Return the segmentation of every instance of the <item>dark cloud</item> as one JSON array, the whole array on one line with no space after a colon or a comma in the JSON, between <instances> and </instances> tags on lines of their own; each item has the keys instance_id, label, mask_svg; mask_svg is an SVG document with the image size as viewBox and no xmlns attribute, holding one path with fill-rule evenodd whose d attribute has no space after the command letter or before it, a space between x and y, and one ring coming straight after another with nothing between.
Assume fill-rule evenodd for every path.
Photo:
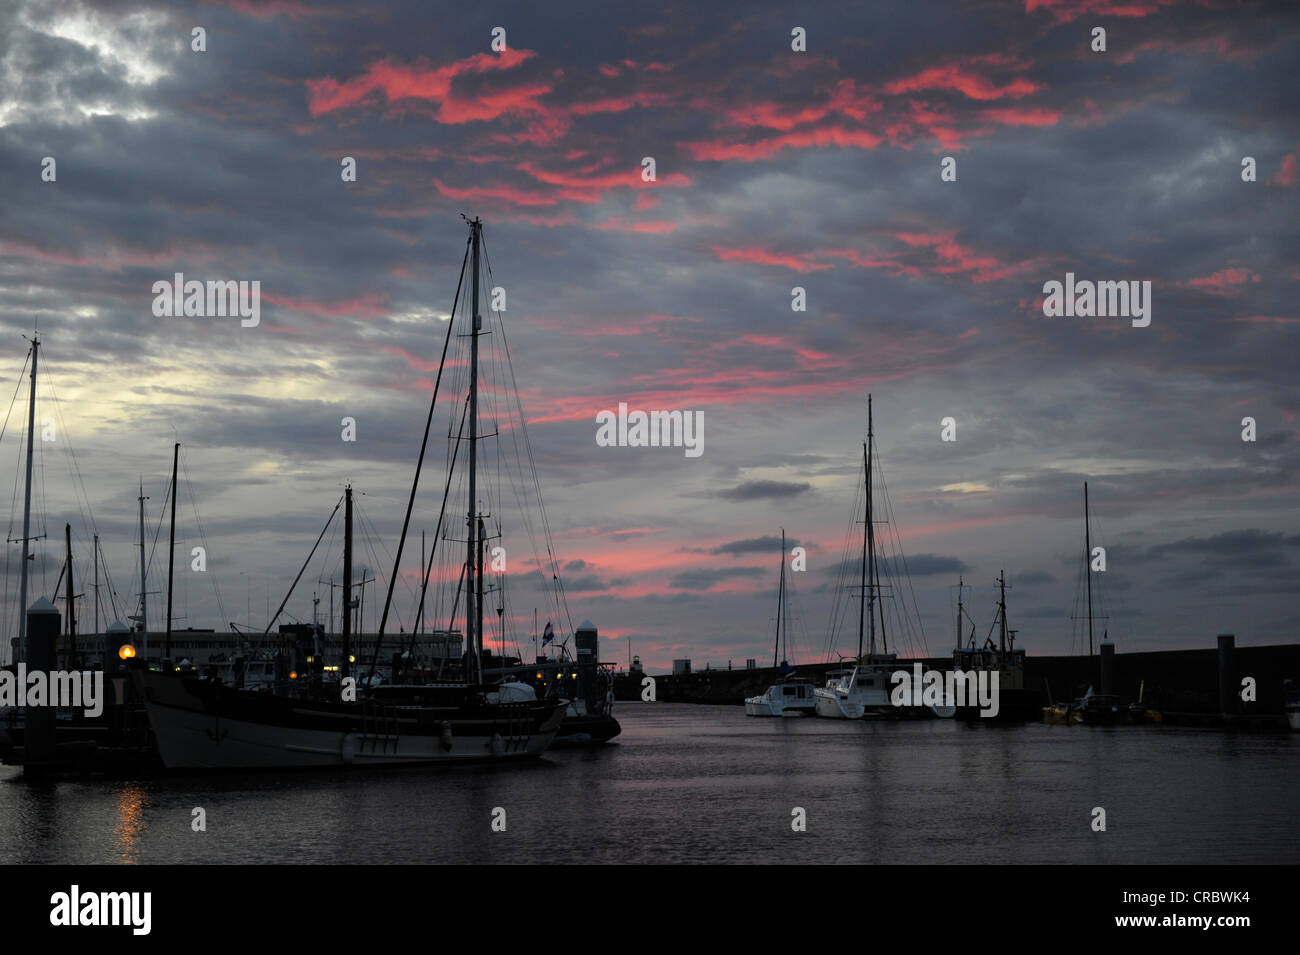
<instances>
[{"instance_id":1,"label":"dark cloud","mask_svg":"<svg viewBox=\"0 0 1300 955\"><path fill-rule=\"evenodd\" d=\"M710 553L737 556L756 553L772 553L780 551L782 544L782 538L774 536L769 536L730 541L713 548ZM792 538L786 538L785 545L787 549L800 545L798 541Z\"/></svg>"},{"instance_id":2,"label":"dark cloud","mask_svg":"<svg viewBox=\"0 0 1300 955\"><path fill-rule=\"evenodd\" d=\"M802 494L810 489L810 485L803 483L768 481L755 481L743 483L732 488L717 491L717 496L727 500L740 502L769 499L783 499Z\"/></svg>"},{"instance_id":3,"label":"dark cloud","mask_svg":"<svg viewBox=\"0 0 1300 955\"><path fill-rule=\"evenodd\" d=\"M788 13L772 4L601 8L576 25L538 6L509 11L510 58L487 51L500 11L474 7L433 33L415 0L374 10L345 3L0 3L0 339L0 371L17 387L33 319L43 328L41 416L59 400L60 441L41 449L36 588L53 585L66 519L81 563L97 530L118 593L138 592L136 483L145 482L147 541L157 534L174 439L181 441L191 486L180 497L183 543L209 546L211 572L181 597L188 621L229 618L253 580L284 592L346 482L356 487L382 588L391 566L465 245L459 212L484 216L494 281L509 293L505 321L485 343L481 497L520 572L506 590L517 630L554 599L546 545L527 542L548 525L576 615L593 615L609 633L633 633L664 664L670 640L739 650L754 597L718 584L771 582L777 567L714 570L710 555L767 561L778 526L809 546L814 585L802 586L810 619L825 619L837 590L827 571L860 546L861 444L873 393L876 491L888 490L927 628L946 634L955 575L979 582L970 606L985 606L998 571L1034 588L1033 652L1070 648L1069 610L1083 546L1082 482L1089 481L1093 542L1109 549L1112 633L1142 616L1160 626L1139 636L1151 646L1199 645L1233 593L1250 595L1252 640L1294 639L1288 587L1296 542L1300 322L1291 236L1300 175L1294 61L1300 15L1278 4L1135 6L1101 57L1079 42L1082 6L973 4L804 10L810 52L790 54ZM463 556L467 486L458 460L440 537L435 533L463 396L465 340L453 337L414 517L452 591ZM1082 278L1151 280L1153 323L1043 318L1036 299L1068 270ZM175 275L262 281L262 324L152 315L152 284ZM704 453L596 446L594 414L624 401L631 407L704 411ZM339 576L339 540L331 531L288 612L310 619L311 578ZM22 396L19 390L0 469L20 475ZM418 555L408 541L398 593L407 620ZM516 375L529 444L500 387ZM208 52L190 52L189 29L207 26ZM642 156L656 157L658 182L640 183ZM1241 182L1241 157L1257 159L1258 182ZM530 488L533 463L544 490L545 521ZM357 158L357 182L340 180L341 157ZM942 157L957 159L957 182L939 180ZM357 442L341 441L341 418L357 419ZM807 312L790 311L793 286L806 289ZM57 182L40 180L43 157L57 159ZM1257 419L1258 441L1240 440L1244 416ZM957 421L957 441L940 440L945 417ZM673 610L691 606L690 638Z\"/></svg>"}]
</instances>

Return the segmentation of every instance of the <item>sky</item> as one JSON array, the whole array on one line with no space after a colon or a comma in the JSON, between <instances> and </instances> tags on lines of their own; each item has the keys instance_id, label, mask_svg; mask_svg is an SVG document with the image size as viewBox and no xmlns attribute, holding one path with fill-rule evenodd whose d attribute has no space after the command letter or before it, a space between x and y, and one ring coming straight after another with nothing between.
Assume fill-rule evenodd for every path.
<instances>
[{"instance_id":1,"label":"sky","mask_svg":"<svg viewBox=\"0 0 1300 955\"><path fill-rule=\"evenodd\" d=\"M135 612L140 483L144 483L150 629L161 624L172 442L181 442L175 627L266 627L348 482L356 488L365 631L372 631L397 542L468 235L462 214L482 217L494 286L507 294L485 341L484 496L493 545L504 547L506 648L527 644L536 611L562 634L586 618L600 629L602 658L664 670L678 657L717 667L773 657L783 529L790 549L787 656L802 664L856 651L858 596L849 588L862 554L862 447L872 395L877 534L905 554L907 571L884 593L895 650L942 655L952 646L958 578L980 642L993 621L998 573L1006 571L1009 623L1030 655L1085 652L1083 482L1089 482L1092 545L1105 547L1106 569L1093 574L1096 624L1124 651L1210 646L1221 631L1248 645L1296 641L1300 524L1296 480L1300 145L1296 84L1300 13L1293 4L1108 0L896 4L644 3L544 5L314 2L77 3L0 0L0 374L9 393L0 467L12 490L7 538L21 537L28 341L40 327L32 596L54 592L70 523L80 631L91 630L91 536L98 533L119 616ZM456 328L388 629L413 626L420 530L433 542L465 378L464 343ZM704 451L597 444L597 415L619 407L702 414ZM155 282L187 279L260 281L260 318L155 315ZM1045 283L1076 280L1150 283L1150 320L1044 315ZM332 522L280 620L309 620L342 579L340 528ZM21 546L6 544L4 628L15 631ZM465 537L464 467L455 468L445 538ZM440 541L434 577L456 579L465 544ZM504 388L512 369L532 457ZM549 558L533 488L533 466L551 536ZM192 547L206 548L206 570L191 570ZM552 563L567 597L556 603Z\"/></svg>"}]
</instances>

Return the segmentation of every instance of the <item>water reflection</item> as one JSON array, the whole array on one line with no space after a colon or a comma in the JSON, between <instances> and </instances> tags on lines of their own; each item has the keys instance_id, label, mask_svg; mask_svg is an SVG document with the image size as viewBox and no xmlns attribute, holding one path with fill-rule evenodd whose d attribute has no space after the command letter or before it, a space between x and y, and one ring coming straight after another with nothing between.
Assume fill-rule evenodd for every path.
<instances>
[{"instance_id":1,"label":"water reflection","mask_svg":"<svg viewBox=\"0 0 1300 955\"><path fill-rule=\"evenodd\" d=\"M145 830L145 810L147 803L145 791L137 785L127 784L117 793L116 808L117 814L114 832L114 849L119 863L134 864L140 862L141 837Z\"/></svg>"}]
</instances>

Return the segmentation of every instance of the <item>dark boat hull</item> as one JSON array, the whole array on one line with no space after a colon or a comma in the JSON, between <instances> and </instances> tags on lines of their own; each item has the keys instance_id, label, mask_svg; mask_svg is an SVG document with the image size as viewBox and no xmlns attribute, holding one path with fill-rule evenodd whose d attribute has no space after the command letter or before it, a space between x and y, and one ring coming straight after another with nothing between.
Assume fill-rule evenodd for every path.
<instances>
[{"instance_id":1,"label":"dark boat hull","mask_svg":"<svg viewBox=\"0 0 1300 955\"><path fill-rule=\"evenodd\" d=\"M564 702L547 700L489 703L473 688L456 686L400 688L401 692L353 703L232 689L217 683L139 669L132 672L143 695L163 763L170 770L274 769L324 767L372 768L455 762L512 760L539 756L553 741L563 716Z\"/></svg>"},{"instance_id":2,"label":"dark boat hull","mask_svg":"<svg viewBox=\"0 0 1300 955\"><path fill-rule=\"evenodd\" d=\"M955 719L983 723L1014 723L1038 721L1042 718L1042 710L1039 693L1033 690L1023 689L1001 689L998 696L999 704L997 716L984 717L980 708L976 706L958 706Z\"/></svg>"},{"instance_id":3,"label":"dark boat hull","mask_svg":"<svg viewBox=\"0 0 1300 955\"><path fill-rule=\"evenodd\" d=\"M617 720L610 715L586 715L578 716L568 715L562 720L555 739L552 744L552 748L581 746L607 742L621 733L621 727Z\"/></svg>"}]
</instances>

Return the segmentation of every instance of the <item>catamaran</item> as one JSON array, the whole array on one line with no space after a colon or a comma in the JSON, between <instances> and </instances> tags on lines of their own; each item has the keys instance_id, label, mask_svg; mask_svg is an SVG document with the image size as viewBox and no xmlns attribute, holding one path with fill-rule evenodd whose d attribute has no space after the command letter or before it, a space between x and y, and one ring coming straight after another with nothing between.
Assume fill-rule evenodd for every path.
<instances>
[{"instance_id":1,"label":"catamaran","mask_svg":"<svg viewBox=\"0 0 1300 955\"><path fill-rule=\"evenodd\" d=\"M815 713L820 717L840 719L858 719L868 716L893 715L915 715L915 707L894 707L891 703L891 675L899 668L897 654L889 652L885 628L884 608L881 599L880 570L876 549L873 508L873 472L874 436L870 394L868 400L868 434L863 446L865 505L858 627L858 653L853 667L829 673L824 686L814 689ZM877 653L877 619L882 651Z\"/></svg>"},{"instance_id":2,"label":"catamaran","mask_svg":"<svg viewBox=\"0 0 1300 955\"><path fill-rule=\"evenodd\" d=\"M539 756L553 741L569 701L562 699L538 699L532 687L514 680L491 685L482 676L485 515L479 512L477 486L479 339L485 332L479 311L482 237L482 221L466 219L470 232L410 496L375 649L377 656L390 605L453 328L469 339L468 389L456 451L464 440L467 450L467 550L462 570L466 653L460 682L384 684L369 679L358 683L352 644L352 599L345 600L338 684L317 680L324 662L316 659L300 683L297 672L270 691L238 689L183 673L137 665L132 674L143 695L164 765L169 769L253 769L350 766L373 767L479 760L508 760ZM345 490L343 573L348 586L352 581L353 492L350 485ZM467 265L472 272L471 308L457 318ZM441 539L442 514L435 540Z\"/></svg>"}]
</instances>

